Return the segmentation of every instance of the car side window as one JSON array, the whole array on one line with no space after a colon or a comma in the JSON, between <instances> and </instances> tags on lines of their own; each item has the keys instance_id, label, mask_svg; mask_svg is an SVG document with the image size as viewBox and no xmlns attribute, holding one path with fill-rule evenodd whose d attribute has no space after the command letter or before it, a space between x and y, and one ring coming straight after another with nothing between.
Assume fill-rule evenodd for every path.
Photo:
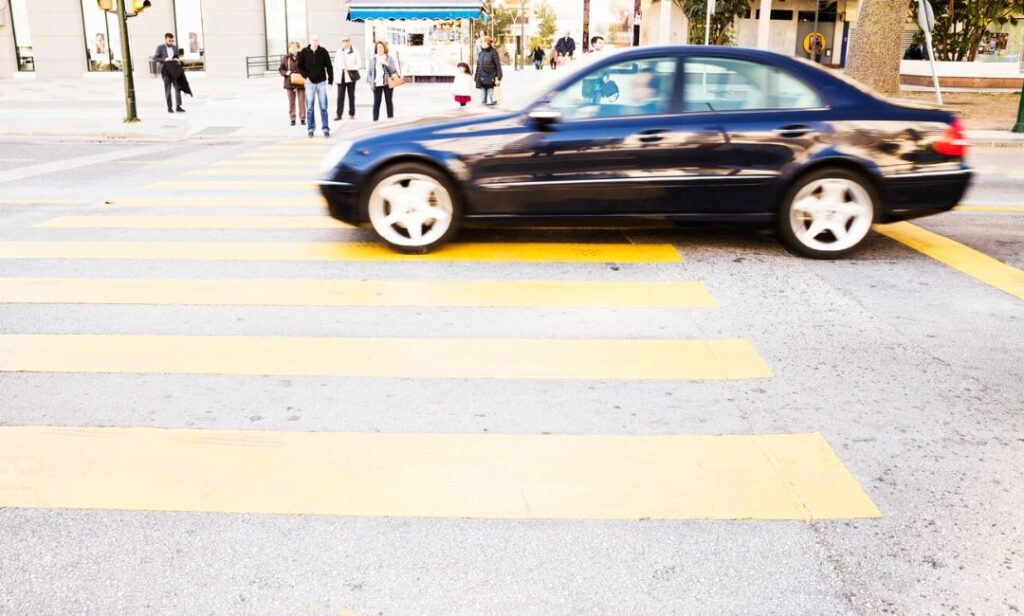
<instances>
[{"instance_id":1,"label":"car side window","mask_svg":"<svg viewBox=\"0 0 1024 616\"><path fill-rule=\"evenodd\" d=\"M549 108L559 111L565 121L607 117L620 117L664 114L670 111L671 101L677 66L677 59L663 57L628 61L596 69L557 93L549 100Z\"/></svg>"},{"instance_id":2,"label":"car side window","mask_svg":"<svg viewBox=\"0 0 1024 616\"><path fill-rule=\"evenodd\" d=\"M684 111L690 112L799 109L824 107L821 97L805 83L787 72L772 66L751 61L727 58L694 57L685 59Z\"/></svg>"}]
</instances>

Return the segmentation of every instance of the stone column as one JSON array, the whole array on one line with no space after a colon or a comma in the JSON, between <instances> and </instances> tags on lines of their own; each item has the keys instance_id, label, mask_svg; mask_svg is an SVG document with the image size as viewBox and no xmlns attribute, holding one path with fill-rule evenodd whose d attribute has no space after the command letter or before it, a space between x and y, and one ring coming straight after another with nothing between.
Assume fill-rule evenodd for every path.
<instances>
[{"instance_id":1,"label":"stone column","mask_svg":"<svg viewBox=\"0 0 1024 616\"><path fill-rule=\"evenodd\" d=\"M266 56L266 38L263 0L203 0L202 4L207 74L214 77L246 78L246 56Z\"/></svg>"}]
</instances>

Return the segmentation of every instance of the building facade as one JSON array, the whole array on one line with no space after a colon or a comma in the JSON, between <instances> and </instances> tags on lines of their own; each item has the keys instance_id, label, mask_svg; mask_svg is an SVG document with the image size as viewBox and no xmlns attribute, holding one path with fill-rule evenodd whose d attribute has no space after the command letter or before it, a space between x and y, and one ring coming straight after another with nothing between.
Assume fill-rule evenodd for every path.
<instances>
[{"instance_id":1,"label":"building facade","mask_svg":"<svg viewBox=\"0 0 1024 616\"><path fill-rule=\"evenodd\" d=\"M148 71L148 60L167 31L175 33L178 46L184 50L183 60L188 68L220 77L246 77L247 59L284 54L289 40L296 40L305 45L310 34L318 34L324 46L332 50L339 46L343 35L348 34L359 48L365 47L364 24L347 21L348 8L345 0L152 0L152 7L129 21L131 53L136 73ZM116 17L99 9L95 0L0 0L0 79L21 76L55 79L118 73L122 65L120 36Z\"/></svg>"}]
</instances>

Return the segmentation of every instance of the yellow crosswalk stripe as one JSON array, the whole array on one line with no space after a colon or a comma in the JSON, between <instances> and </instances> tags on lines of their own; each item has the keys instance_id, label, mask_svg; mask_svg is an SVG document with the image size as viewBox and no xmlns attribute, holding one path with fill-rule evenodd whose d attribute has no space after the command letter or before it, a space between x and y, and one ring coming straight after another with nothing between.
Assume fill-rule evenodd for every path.
<instances>
[{"instance_id":1,"label":"yellow crosswalk stripe","mask_svg":"<svg viewBox=\"0 0 1024 616\"><path fill-rule=\"evenodd\" d=\"M246 167L251 168L280 167L300 167L310 169L314 171L317 169L317 163L309 161L285 159L228 159L211 163L211 167Z\"/></svg>"},{"instance_id":2,"label":"yellow crosswalk stripe","mask_svg":"<svg viewBox=\"0 0 1024 616\"><path fill-rule=\"evenodd\" d=\"M401 434L247 431L135 428L0 427L0 507L25 508L495 519L624 520L814 520L882 517L879 510L820 434L682 436Z\"/></svg>"},{"instance_id":3,"label":"yellow crosswalk stripe","mask_svg":"<svg viewBox=\"0 0 1024 616\"><path fill-rule=\"evenodd\" d=\"M700 282L601 282L579 281L454 280L398 281L374 280L192 280L57 278L0 278L0 303L66 303L183 305L367 306L546 307L687 308L713 308L718 304Z\"/></svg>"},{"instance_id":4,"label":"yellow crosswalk stripe","mask_svg":"<svg viewBox=\"0 0 1024 616\"><path fill-rule=\"evenodd\" d=\"M880 233L999 290L1003 291L1019 299L1024 299L1024 271L1011 266L944 236L929 231L907 222L898 222L885 225L878 225L874 228Z\"/></svg>"},{"instance_id":5,"label":"yellow crosswalk stripe","mask_svg":"<svg viewBox=\"0 0 1024 616\"><path fill-rule=\"evenodd\" d=\"M322 197L312 192L293 196L237 195L135 195L113 198L102 203L99 207L152 208L217 208L221 207L258 208L293 208L326 207L326 202Z\"/></svg>"},{"instance_id":6,"label":"yellow crosswalk stripe","mask_svg":"<svg viewBox=\"0 0 1024 616\"><path fill-rule=\"evenodd\" d=\"M1015 213L1024 213L1024 206L1002 205L958 205L953 209L960 211L1000 212Z\"/></svg>"},{"instance_id":7,"label":"yellow crosswalk stripe","mask_svg":"<svg viewBox=\"0 0 1024 616\"><path fill-rule=\"evenodd\" d=\"M241 167L220 167L193 169L182 173L182 177L217 177L221 178L242 177L267 178L276 178L280 177L303 178L314 182L319 177L315 168L311 170L308 166L299 168L263 168L253 169Z\"/></svg>"},{"instance_id":8,"label":"yellow crosswalk stripe","mask_svg":"<svg viewBox=\"0 0 1024 616\"><path fill-rule=\"evenodd\" d=\"M262 181L250 180L222 181L176 180L155 182L144 187L144 190L161 190L165 191L184 190L216 190L249 191L275 190L284 191L311 192L315 187L315 177L305 181Z\"/></svg>"},{"instance_id":9,"label":"yellow crosswalk stripe","mask_svg":"<svg viewBox=\"0 0 1024 616\"><path fill-rule=\"evenodd\" d=\"M318 216L215 216L211 215L195 216L127 216L95 215L69 216L57 217L35 225L36 228L64 228L87 229L119 228L126 229L315 229L329 229L352 228L352 226L330 218L326 213Z\"/></svg>"},{"instance_id":10,"label":"yellow crosswalk stripe","mask_svg":"<svg viewBox=\"0 0 1024 616\"><path fill-rule=\"evenodd\" d=\"M458 243L446 245L436 251L423 255L406 255L395 252L378 243L314 242L291 242L97 241L0 241L0 259L76 259L258 261L496 261L525 262L615 262L644 263L677 262L683 260L673 246L666 244L585 244L563 243Z\"/></svg>"},{"instance_id":11,"label":"yellow crosswalk stripe","mask_svg":"<svg viewBox=\"0 0 1024 616\"><path fill-rule=\"evenodd\" d=\"M295 161L304 161L316 164L323 160L323 155L318 153L294 152L296 153L286 152L279 152L255 151L240 154L235 157L236 160L257 159L271 159L275 160L279 159Z\"/></svg>"},{"instance_id":12,"label":"yellow crosswalk stripe","mask_svg":"<svg viewBox=\"0 0 1024 616\"><path fill-rule=\"evenodd\" d=\"M709 380L770 378L772 373L747 340L519 339L447 338L333 338L232 336L29 335L0 335L0 372L18 372L253 375L403 378L514 379Z\"/></svg>"}]
</instances>

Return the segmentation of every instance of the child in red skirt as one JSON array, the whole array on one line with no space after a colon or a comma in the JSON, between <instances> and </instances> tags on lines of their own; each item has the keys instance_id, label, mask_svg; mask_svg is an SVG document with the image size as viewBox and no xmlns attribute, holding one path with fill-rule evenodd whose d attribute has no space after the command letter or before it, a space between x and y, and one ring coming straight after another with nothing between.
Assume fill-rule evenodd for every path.
<instances>
[{"instance_id":1,"label":"child in red skirt","mask_svg":"<svg viewBox=\"0 0 1024 616\"><path fill-rule=\"evenodd\" d=\"M465 107L471 100L473 91L475 87L468 63L458 63L453 85L453 91L454 99L461 107Z\"/></svg>"}]
</instances>

